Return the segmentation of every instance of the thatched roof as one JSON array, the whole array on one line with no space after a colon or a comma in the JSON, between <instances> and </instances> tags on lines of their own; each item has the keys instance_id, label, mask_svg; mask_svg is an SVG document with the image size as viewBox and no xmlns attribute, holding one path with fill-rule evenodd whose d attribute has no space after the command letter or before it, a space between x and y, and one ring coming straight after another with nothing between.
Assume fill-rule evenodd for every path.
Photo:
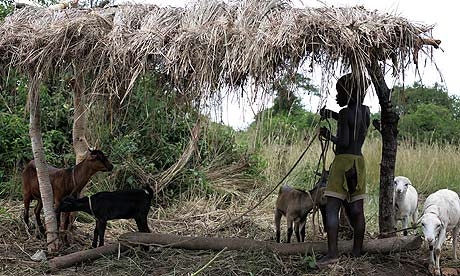
<instances>
[{"instance_id":1,"label":"thatched roof","mask_svg":"<svg viewBox=\"0 0 460 276\"><path fill-rule=\"evenodd\" d=\"M347 69L363 69L369 61L371 54L376 55L382 60L392 59L397 69L405 68L412 61L420 43L420 38L430 38L432 26L420 25L398 16L367 10L362 7L350 7L294 8L282 0L266 1L249 0L227 3L212 1L201 1L185 8L159 7L151 5L133 5L99 9L73 9L54 11L42 8L26 8L17 10L0 25L0 65L16 67L23 72L31 72L37 77L68 70L70 64L75 64L82 70L92 74L92 89L109 88L104 91L117 91L130 85L144 70L156 70L165 74L180 88L200 93L212 91L224 86L234 87L246 82L249 78L261 86L267 85L278 73L295 70L303 64L319 64L327 70L334 70L338 64Z\"/></svg>"}]
</instances>

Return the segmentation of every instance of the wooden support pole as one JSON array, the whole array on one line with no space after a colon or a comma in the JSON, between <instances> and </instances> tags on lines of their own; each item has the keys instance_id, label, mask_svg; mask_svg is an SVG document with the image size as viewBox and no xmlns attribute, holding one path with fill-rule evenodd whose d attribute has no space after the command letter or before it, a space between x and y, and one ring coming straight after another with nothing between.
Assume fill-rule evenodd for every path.
<instances>
[{"instance_id":1,"label":"wooden support pole","mask_svg":"<svg viewBox=\"0 0 460 276\"><path fill-rule=\"evenodd\" d=\"M29 131L34 159L35 163L40 192L44 210L47 245L48 252L56 252L59 248L59 242L56 217L54 210L54 198L47 165L45 155L42 137L40 121L40 102L39 97L40 91L40 79L31 72L29 76L29 100L30 122Z\"/></svg>"},{"instance_id":2,"label":"wooden support pole","mask_svg":"<svg viewBox=\"0 0 460 276\"><path fill-rule=\"evenodd\" d=\"M398 127L399 116L396 112L391 103L391 92L385 81L383 69L380 66L378 60L374 57L371 61L371 63L366 66L377 94L381 108L381 122L373 122L374 126L378 129L382 136L382 157L380 165L379 220L379 228L381 236L385 237L385 233L390 233L394 230L395 224L394 217L393 198L394 175L397 152L397 145Z\"/></svg>"}]
</instances>

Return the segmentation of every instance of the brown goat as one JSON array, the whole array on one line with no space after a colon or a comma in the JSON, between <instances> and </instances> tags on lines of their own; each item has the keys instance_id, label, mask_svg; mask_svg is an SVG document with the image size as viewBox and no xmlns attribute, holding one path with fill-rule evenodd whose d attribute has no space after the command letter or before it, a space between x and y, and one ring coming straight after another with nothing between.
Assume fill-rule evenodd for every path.
<instances>
[{"instance_id":1,"label":"brown goat","mask_svg":"<svg viewBox=\"0 0 460 276\"><path fill-rule=\"evenodd\" d=\"M56 168L48 165L48 170L53 191L55 208L57 208L64 197L70 195L77 197L93 175L99 171L111 171L114 167L101 150L90 150L87 156L83 161L71 168ZM37 200L38 202L34 210L38 228L43 235L46 232L40 218L40 213L43 206L40 192L35 163L33 159L26 166L22 174L24 205L24 222L29 226L29 207L32 200ZM64 213L64 224L62 229L67 230L70 218L69 217L70 213ZM60 226L60 214L57 214L58 229Z\"/></svg>"},{"instance_id":2,"label":"brown goat","mask_svg":"<svg viewBox=\"0 0 460 276\"><path fill-rule=\"evenodd\" d=\"M312 209L316 206L319 207L323 216L323 223L325 226L325 206L326 204L324 195L325 183L320 180L314 187L313 189L307 192L302 190L296 189L288 185L285 185L280 188L276 204L275 215L276 237L276 241L280 243L280 224L282 216L286 216L287 222L287 243L290 243L293 230L291 225L294 221L294 230L298 242L305 240L305 225L307 216ZM299 234L299 226L301 228Z\"/></svg>"}]
</instances>

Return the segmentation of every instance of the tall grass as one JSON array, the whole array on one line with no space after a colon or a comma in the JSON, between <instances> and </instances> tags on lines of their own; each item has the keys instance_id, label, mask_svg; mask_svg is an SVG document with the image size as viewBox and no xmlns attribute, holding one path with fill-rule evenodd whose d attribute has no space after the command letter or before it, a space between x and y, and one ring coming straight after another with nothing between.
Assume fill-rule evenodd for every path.
<instances>
[{"instance_id":1,"label":"tall grass","mask_svg":"<svg viewBox=\"0 0 460 276\"><path fill-rule=\"evenodd\" d=\"M460 148L456 145L426 144L421 143L415 144L405 141L401 141L398 146L395 175L402 175L409 178L420 193L424 194L428 194L443 188L448 188L460 192ZM273 143L261 146L261 154L266 163L264 173L268 182L274 184L285 175L301 154L307 145L307 140L289 145L281 145ZM363 154L366 160L367 182L367 188L369 193L373 193L378 192L379 186L379 178L381 155L381 143L380 139L374 138L366 141L363 147ZM321 151L319 142L315 142L308 151L303 159L290 176L287 181L293 185L308 188L310 183L302 183L305 179L312 176L317 164ZM333 151L330 149L327 156L327 168L333 160Z\"/></svg>"},{"instance_id":2,"label":"tall grass","mask_svg":"<svg viewBox=\"0 0 460 276\"><path fill-rule=\"evenodd\" d=\"M451 145L415 143L407 141L400 141L398 148L395 175L402 175L408 177L419 192L421 198L425 198L429 194L443 188L448 188L460 193L460 151L458 145ZM378 204L381 151L382 144L380 139L369 137L363 147L363 154L366 160L367 182L367 189L368 195L365 205L368 232L376 232L378 228ZM262 157L265 161L264 174L267 180L266 185L273 187L289 170L301 154L307 145L309 141L300 141L290 145L282 145L274 143L267 143L260 148ZM286 183L302 189L310 189L317 178L314 174L321 151L319 142L314 142L303 159L287 179ZM333 160L333 153L330 148L327 157L327 168Z\"/></svg>"}]
</instances>

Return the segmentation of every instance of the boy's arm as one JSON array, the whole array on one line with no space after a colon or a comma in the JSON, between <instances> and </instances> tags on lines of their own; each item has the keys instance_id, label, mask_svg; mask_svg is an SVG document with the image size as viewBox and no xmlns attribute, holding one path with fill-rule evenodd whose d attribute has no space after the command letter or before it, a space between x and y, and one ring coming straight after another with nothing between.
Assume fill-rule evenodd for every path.
<instances>
[{"instance_id":1,"label":"boy's arm","mask_svg":"<svg viewBox=\"0 0 460 276\"><path fill-rule=\"evenodd\" d=\"M320 115L321 117L326 119L331 118L335 120L338 120L339 116L339 114L331 110L324 108L323 107L320 111Z\"/></svg>"},{"instance_id":2,"label":"boy's arm","mask_svg":"<svg viewBox=\"0 0 460 276\"><path fill-rule=\"evenodd\" d=\"M349 142L349 130L348 117L348 113L346 109L343 109L339 112L338 116L337 131L337 135L335 136L331 134L329 130L325 128L321 128L320 133L320 135L327 139L328 139L334 143L334 144L345 147L348 146Z\"/></svg>"}]
</instances>

